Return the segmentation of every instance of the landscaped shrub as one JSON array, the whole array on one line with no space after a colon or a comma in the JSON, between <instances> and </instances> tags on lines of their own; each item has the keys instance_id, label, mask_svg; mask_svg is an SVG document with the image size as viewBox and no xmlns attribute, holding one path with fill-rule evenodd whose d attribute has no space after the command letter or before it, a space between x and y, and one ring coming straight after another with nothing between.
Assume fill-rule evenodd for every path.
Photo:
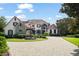
<instances>
[{"instance_id":1,"label":"landscaped shrub","mask_svg":"<svg viewBox=\"0 0 79 59\"><path fill-rule=\"evenodd\" d=\"M42 36L44 35L40 36L40 38L46 38L46 36Z\"/></svg>"},{"instance_id":2,"label":"landscaped shrub","mask_svg":"<svg viewBox=\"0 0 79 59\"><path fill-rule=\"evenodd\" d=\"M31 35L36 38L37 38L37 35L33 34Z\"/></svg>"},{"instance_id":3,"label":"landscaped shrub","mask_svg":"<svg viewBox=\"0 0 79 59\"><path fill-rule=\"evenodd\" d=\"M75 37L74 33L73 35L65 35L68 37Z\"/></svg>"},{"instance_id":4,"label":"landscaped shrub","mask_svg":"<svg viewBox=\"0 0 79 59\"><path fill-rule=\"evenodd\" d=\"M79 34L75 34L75 37L79 38Z\"/></svg>"},{"instance_id":5,"label":"landscaped shrub","mask_svg":"<svg viewBox=\"0 0 79 59\"><path fill-rule=\"evenodd\" d=\"M36 34L32 34L32 37L39 38L40 36Z\"/></svg>"},{"instance_id":6,"label":"landscaped shrub","mask_svg":"<svg viewBox=\"0 0 79 59\"><path fill-rule=\"evenodd\" d=\"M25 38L26 34L17 34L13 36L16 38Z\"/></svg>"},{"instance_id":7,"label":"landscaped shrub","mask_svg":"<svg viewBox=\"0 0 79 59\"><path fill-rule=\"evenodd\" d=\"M5 35L6 38L11 38L7 35Z\"/></svg>"},{"instance_id":8,"label":"landscaped shrub","mask_svg":"<svg viewBox=\"0 0 79 59\"><path fill-rule=\"evenodd\" d=\"M36 36L33 34L29 35L27 35L26 34L25 39L34 40L36 39Z\"/></svg>"},{"instance_id":9,"label":"landscaped shrub","mask_svg":"<svg viewBox=\"0 0 79 59\"><path fill-rule=\"evenodd\" d=\"M34 35L35 38L45 38L47 37L42 34L38 34L40 35Z\"/></svg>"},{"instance_id":10,"label":"landscaped shrub","mask_svg":"<svg viewBox=\"0 0 79 59\"><path fill-rule=\"evenodd\" d=\"M33 38L31 37L38 38L46 38L46 35L40 34L39 35L37 34L25 35L27 34L17 34L13 37L18 38L25 38L29 37Z\"/></svg>"},{"instance_id":11,"label":"landscaped shrub","mask_svg":"<svg viewBox=\"0 0 79 59\"><path fill-rule=\"evenodd\" d=\"M36 36L37 38L41 38L42 35L41 34L37 34Z\"/></svg>"},{"instance_id":12,"label":"landscaped shrub","mask_svg":"<svg viewBox=\"0 0 79 59\"><path fill-rule=\"evenodd\" d=\"M51 33L50 32L49 36L55 36L55 34Z\"/></svg>"},{"instance_id":13,"label":"landscaped shrub","mask_svg":"<svg viewBox=\"0 0 79 59\"><path fill-rule=\"evenodd\" d=\"M79 38L79 34L74 34L70 35L65 35L68 37L74 37Z\"/></svg>"},{"instance_id":14,"label":"landscaped shrub","mask_svg":"<svg viewBox=\"0 0 79 59\"><path fill-rule=\"evenodd\" d=\"M44 36L48 36L49 35L46 31L43 35Z\"/></svg>"},{"instance_id":15,"label":"landscaped shrub","mask_svg":"<svg viewBox=\"0 0 79 59\"><path fill-rule=\"evenodd\" d=\"M0 56L3 55L8 52L8 48L9 49L7 45L6 38L2 36L0 36Z\"/></svg>"},{"instance_id":16,"label":"landscaped shrub","mask_svg":"<svg viewBox=\"0 0 79 59\"><path fill-rule=\"evenodd\" d=\"M4 36L4 33L2 32L0 32L0 36Z\"/></svg>"}]
</instances>

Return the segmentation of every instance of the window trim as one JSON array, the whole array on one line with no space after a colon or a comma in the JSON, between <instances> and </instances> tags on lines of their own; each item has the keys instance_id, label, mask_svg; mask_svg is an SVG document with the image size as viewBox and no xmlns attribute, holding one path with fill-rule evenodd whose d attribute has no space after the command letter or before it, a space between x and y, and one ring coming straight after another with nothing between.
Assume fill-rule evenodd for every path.
<instances>
[{"instance_id":1,"label":"window trim","mask_svg":"<svg viewBox=\"0 0 79 59\"><path fill-rule=\"evenodd\" d=\"M16 26L18 23L17 22L13 22L13 26Z\"/></svg>"}]
</instances>

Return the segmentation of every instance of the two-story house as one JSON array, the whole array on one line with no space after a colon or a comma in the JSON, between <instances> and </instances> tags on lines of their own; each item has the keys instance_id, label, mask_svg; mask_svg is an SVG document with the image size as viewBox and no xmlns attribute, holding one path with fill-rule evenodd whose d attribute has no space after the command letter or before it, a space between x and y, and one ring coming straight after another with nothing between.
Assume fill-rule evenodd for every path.
<instances>
[{"instance_id":1,"label":"two-story house","mask_svg":"<svg viewBox=\"0 0 79 59\"><path fill-rule=\"evenodd\" d=\"M19 34L29 34L30 31L32 34L44 34L42 33L47 32L49 24L50 23L45 22L44 20L38 19L34 19L26 21L22 21L18 18L15 16L7 23L8 24L4 27L4 31L5 35L14 36L12 35Z\"/></svg>"},{"instance_id":2,"label":"two-story house","mask_svg":"<svg viewBox=\"0 0 79 59\"><path fill-rule=\"evenodd\" d=\"M32 30L32 33L35 34L43 34L45 31L46 33L49 25L50 24L40 19L31 19L33 20L23 21L23 23L25 26L26 28L27 26L26 32L27 34L27 30Z\"/></svg>"},{"instance_id":3,"label":"two-story house","mask_svg":"<svg viewBox=\"0 0 79 59\"><path fill-rule=\"evenodd\" d=\"M53 34L57 34L57 29L55 25L51 25L45 21L41 19L34 19L26 21L22 21L18 18L15 16L7 23L8 24L4 27L4 31L5 35L10 36L14 36L16 34L42 34L46 32L50 33L50 30L52 30L51 34L52 33Z\"/></svg>"}]
</instances>

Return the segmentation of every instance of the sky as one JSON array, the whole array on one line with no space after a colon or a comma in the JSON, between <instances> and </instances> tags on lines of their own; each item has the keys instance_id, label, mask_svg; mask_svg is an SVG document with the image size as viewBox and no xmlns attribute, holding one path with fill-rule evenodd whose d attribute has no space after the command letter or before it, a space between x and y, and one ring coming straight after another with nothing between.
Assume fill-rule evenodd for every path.
<instances>
[{"instance_id":1,"label":"sky","mask_svg":"<svg viewBox=\"0 0 79 59\"><path fill-rule=\"evenodd\" d=\"M5 4L1 3L0 4L0 16L5 16L8 22L13 16L16 16L20 19L24 21L34 19L42 19L50 23L51 24L55 24L57 20L67 17L69 17L67 15L59 12L59 11L61 8L61 4L59 3L3 3Z\"/></svg>"}]
</instances>

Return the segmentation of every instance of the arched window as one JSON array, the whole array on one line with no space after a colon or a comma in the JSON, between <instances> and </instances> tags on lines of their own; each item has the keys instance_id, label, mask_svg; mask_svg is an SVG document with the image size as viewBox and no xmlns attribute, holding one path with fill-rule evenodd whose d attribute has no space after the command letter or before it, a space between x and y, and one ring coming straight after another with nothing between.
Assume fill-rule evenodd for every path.
<instances>
[{"instance_id":1,"label":"arched window","mask_svg":"<svg viewBox=\"0 0 79 59\"><path fill-rule=\"evenodd\" d=\"M54 29L54 34L56 34L56 29Z\"/></svg>"},{"instance_id":2,"label":"arched window","mask_svg":"<svg viewBox=\"0 0 79 59\"><path fill-rule=\"evenodd\" d=\"M45 25L44 23L42 26L42 29L46 29L47 27L46 23Z\"/></svg>"},{"instance_id":3,"label":"arched window","mask_svg":"<svg viewBox=\"0 0 79 59\"><path fill-rule=\"evenodd\" d=\"M17 22L13 22L13 26L16 26L18 23Z\"/></svg>"}]
</instances>

